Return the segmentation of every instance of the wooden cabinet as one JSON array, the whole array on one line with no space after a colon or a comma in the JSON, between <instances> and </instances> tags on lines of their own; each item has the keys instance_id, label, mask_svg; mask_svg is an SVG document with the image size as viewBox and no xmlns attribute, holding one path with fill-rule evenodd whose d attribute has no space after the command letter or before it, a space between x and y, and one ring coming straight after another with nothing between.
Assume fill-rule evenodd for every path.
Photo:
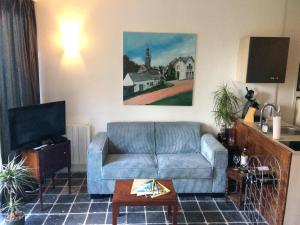
<instances>
[{"instance_id":1,"label":"wooden cabinet","mask_svg":"<svg viewBox=\"0 0 300 225\"><path fill-rule=\"evenodd\" d=\"M237 81L249 83L284 83L285 81L289 44L290 38L286 37L246 37L241 40L240 45L238 59L238 65L236 77Z\"/></svg>"},{"instance_id":2,"label":"wooden cabinet","mask_svg":"<svg viewBox=\"0 0 300 225\"><path fill-rule=\"evenodd\" d=\"M68 168L68 176L69 194L71 190L71 174L70 170L71 166L71 161L70 142L71 141L67 140L66 141L59 143L47 146L38 150L26 149L22 150L22 156L25 160L24 165L30 168L33 176L37 181L39 185L39 195L41 206L42 207L43 202L42 193L43 189L42 185L45 178L52 177L53 179L53 185L54 183L54 176L57 171L66 167Z\"/></svg>"}]
</instances>

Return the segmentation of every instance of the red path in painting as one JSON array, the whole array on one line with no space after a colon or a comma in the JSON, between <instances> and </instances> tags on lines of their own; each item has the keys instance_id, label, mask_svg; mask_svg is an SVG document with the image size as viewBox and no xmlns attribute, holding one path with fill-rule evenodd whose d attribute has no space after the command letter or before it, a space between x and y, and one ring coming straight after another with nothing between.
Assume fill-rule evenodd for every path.
<instances>
[{"instance_id":1,"label":"red path in painting","mask_svg":"<svg viewBox=\"0 0 300 225\"><path fill-rule=\"evenodd\" d=\"M148 93L131 98L125 101L124 102L125 105L144 105L149 104L168 97L173 96L180 93L191 91L193 88L193 80L184 80L182 81L170 81L172 82L169 82L174 84L174 86L167 88Z\"/></svg>"}]
</instances>

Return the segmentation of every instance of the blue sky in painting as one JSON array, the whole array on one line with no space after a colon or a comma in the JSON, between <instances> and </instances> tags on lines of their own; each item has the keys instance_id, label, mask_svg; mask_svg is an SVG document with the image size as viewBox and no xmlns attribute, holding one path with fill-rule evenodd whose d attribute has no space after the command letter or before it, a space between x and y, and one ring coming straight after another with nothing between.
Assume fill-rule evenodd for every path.
<instances>
[{"instance_id":1,"label":"blue sky in painting","mask_svg":"<svg viewBox=\"0 0 300 225\"><path fill-rule=\"evenodd\" d=\"M123 32L123 53L127 55L132 60L139 64L144 64L145 50L146 48L150 48L151 56L151 65L153 66L166 65L176 57L185 56L192 56L195 60L196 50L196 34L189 34L167 33L157 33L135 32Z\"/></svg>"}]
</instances>

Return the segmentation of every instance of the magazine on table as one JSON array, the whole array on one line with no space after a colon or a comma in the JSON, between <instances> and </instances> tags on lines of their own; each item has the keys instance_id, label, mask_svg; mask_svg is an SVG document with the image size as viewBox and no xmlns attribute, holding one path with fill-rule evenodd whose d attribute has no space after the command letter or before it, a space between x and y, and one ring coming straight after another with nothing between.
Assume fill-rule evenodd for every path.
<instances>
[{"instance_id":1,"label":"magazine on table","mask_svg":"<svg viewBox=\"0 0 300 225\"><path fill-rule=\"evenodd\" d=\"M133 182L131 190L131 194L135 194L138 196L149 196L153 198L167 194L171 191L159 182L154 180L155 179L135 179Z\"/></svg>"}]
</instances>

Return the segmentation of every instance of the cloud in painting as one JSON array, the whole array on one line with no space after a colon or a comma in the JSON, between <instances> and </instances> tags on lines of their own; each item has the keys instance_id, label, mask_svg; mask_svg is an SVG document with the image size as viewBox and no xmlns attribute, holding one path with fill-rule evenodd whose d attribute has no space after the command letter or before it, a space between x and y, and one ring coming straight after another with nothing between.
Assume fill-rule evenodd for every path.
<instances>
[{"instance_id":1,"label":"cloud in painting","mask_svg":"<svg viewBox=\"0 0 300 225\"><path fill-rule=\"evenodd\" d=\"M196 43L196 34L155 33L128 32L123 32L123 49L124 53L132 60L139 64L144 64L145 50L146 48L150 48L152 61L152 66L166 65L172 60L176 57L185 56L193 56L195 59Z\"/></svg>"}]
</instances>

